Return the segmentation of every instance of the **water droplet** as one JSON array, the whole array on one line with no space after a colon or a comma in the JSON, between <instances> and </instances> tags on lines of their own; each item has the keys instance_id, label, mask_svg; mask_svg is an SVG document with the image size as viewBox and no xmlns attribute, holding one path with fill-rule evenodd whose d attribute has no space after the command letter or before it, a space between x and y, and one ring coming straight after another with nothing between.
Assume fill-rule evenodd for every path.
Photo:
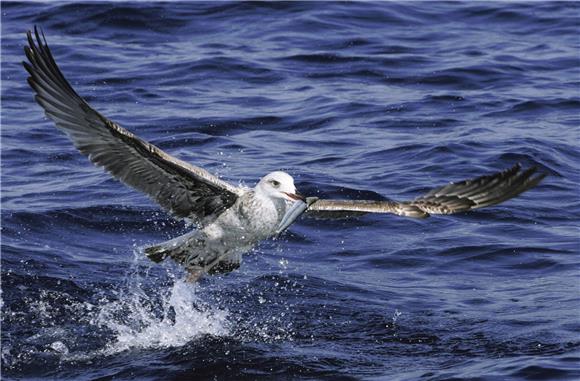
<instances>
[{"instance_id":1,"label":"water droplet","mask_svg":"<svg viewBox=\"0 0 580 381\"><path fill-rule=\"evenodd\" d=\"M56 352L63 354L68 354L69 351L68 348L63 342L59 341L56 341L51 344L50 343L50 348Z\"/></svg>"}]
</instances>

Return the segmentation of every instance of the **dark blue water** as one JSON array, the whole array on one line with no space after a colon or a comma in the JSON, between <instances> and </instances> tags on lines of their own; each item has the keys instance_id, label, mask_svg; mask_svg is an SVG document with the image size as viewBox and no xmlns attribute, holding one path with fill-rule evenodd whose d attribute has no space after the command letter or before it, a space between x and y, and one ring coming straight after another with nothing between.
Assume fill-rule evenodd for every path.
<instances>
[{"instance_id":1,"label":"dark blue water","mask_svg":"<svg viewBox=\"0 0 580 381\"><path fill-rule=\"evenodd\" d=\"M580 378L579 128L580 122L579 3L212 3L23 4L2 2L2 379L195 380L207 379L332 380L552 380ZM279 168L291 172L303 194L347 198L412 198L434 186L506 168L517 162L537 166L550 175L535 189L504 204L468 214L413 220L387 215L335 222L299 221L281 239L266 242L247 256L241 269L227 276L206 278L198 285L185 284L183 270L169 263L153 265L140 253L140 247L176 236L188 230L139 193L119 184L82 157L35 103L21 64L26 30L36 24L43 27L58 63L77 91L105 115L175 155L231 180L252 185L264 174Z\"/></svg>"}]
</instances>

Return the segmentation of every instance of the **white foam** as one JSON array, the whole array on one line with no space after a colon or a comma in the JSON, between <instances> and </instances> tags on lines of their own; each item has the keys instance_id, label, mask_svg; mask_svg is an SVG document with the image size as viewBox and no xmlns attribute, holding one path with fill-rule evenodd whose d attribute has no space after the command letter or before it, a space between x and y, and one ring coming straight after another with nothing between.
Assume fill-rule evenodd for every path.
<instances>
[{"instance_id":1,"label":"white foam","mask_svg":"<svg viewBox=\"0 0 580 381\"><path fill-rule=\"evenodd\" d=\"M130 295L125 295L124 299L109 303L100 307L94 323L108 328L114 333L115 339L102 353L110 354L134 348L155 348L178 347L183 345L200 336L207 335L221 336L228 335L227 318L228 312L203 303L196 294L197 286L181 281L176 281L170 289L167 295L162 296L160 311L152 311L151 305L140 290Z\"/></svg>"}]
</instances>

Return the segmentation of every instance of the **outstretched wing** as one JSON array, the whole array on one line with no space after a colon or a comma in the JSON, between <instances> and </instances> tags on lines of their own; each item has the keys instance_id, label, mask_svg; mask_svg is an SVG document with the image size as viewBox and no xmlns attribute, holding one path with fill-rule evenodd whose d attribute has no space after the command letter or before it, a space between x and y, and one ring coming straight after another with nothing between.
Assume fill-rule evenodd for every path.
<instances>
[{"instance_id":1,"label":"outstretched wing","mask_svg":"<svg viewBox=\"0 0 580 381\"><path fill-rule=\"evenodd\" d=\"M189 164L170 155L153 145L141 139L95 111L84 99L79 96L64 77L54 60L43 34L42 39L35 27L36 44L30 30L27 34L28 42L25 52L29 62L22 63L30 75L27 81L36 92L35 100L44 108L46 115L54 121L57 127L66 133L80 152L86 155L95 165L102 166L117 179L145 193L167 210L177 217L190 219L199 224L205 224L212 220L224 210L233 205L242 190L223 181L201 168Z\"/></svg>"},{"instance_id":2,"label":"outstretched wing","mask_svg":"<svg viewBox=\"0 0 580 381\"><path fill-rule=\"evenodd\" d=\"M521 170L521 166L517 164L511 168L501 172L439 187L412 201L401 202L393 201L337 200L318 200L311 203L305 215L317 218L344 218L353 217L369 213L390 213L408 217L425 218L432 214L449 214L462 212L497 204L514 197L535 186L544 178L547 174L537 174L537 167L532 167L524 171Z\"/></svg>"}]
</instances>

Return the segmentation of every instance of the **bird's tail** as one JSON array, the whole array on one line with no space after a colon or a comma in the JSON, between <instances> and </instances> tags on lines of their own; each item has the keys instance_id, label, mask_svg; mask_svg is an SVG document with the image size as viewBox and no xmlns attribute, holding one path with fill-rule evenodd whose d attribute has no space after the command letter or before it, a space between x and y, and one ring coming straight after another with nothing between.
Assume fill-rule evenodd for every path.
<instances>
[{"instance_id":1,"label":"bird's tail","mask_svg":"<svg viewBox=\"0 0 580 381\"><path fill-rule=\"evenodd\" d=\"M179 264L183 265L190 274L194 274L207 273L212 274L229 272L239 268L241 261L241 255L238 253L213 249L208 243L207 238L204 234L198 231L194 231L168 241L148 247L144 249L145 255L154 262L158 263L169 257Z\"/></svg>"},{"instance_id":2,"label":"bird's tail","mask_svg":"<svg viewBox=\"0 0 580 381\"><path fill-rule=\"evenodd\" d=\"M144 250L146 256L154 262L158 263L169 257L179 263L184 263L186 259L187 254L191 254L196 251L195 249L202 246L198 231L193 231L165 242L155 245L147 247Z\"/></svg>"},{"instance_id":3,"label":"bird's tail","mask_svg":"<svg viewBox=\"0 0 580 381\"><path fill-rule=\"evenodd\" d=\"M147 247L144 251L147 257L152 261L156 263L162 262L168 255L169 253L168 249L162 244L158 245L156 245Z\"/></svg>"}]
</instances>

